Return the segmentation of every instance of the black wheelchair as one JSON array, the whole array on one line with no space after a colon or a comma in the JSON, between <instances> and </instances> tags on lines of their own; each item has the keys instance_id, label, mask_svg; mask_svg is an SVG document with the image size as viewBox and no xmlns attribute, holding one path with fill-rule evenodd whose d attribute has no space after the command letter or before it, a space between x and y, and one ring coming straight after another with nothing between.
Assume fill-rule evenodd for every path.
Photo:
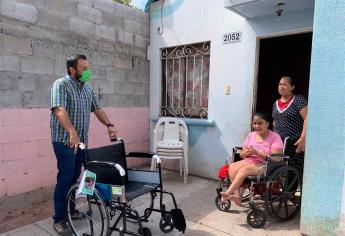
<instances>
[{"instance_id":1,"label":"black wheelchair","mask_svg":"<svg viewBox=\"0 0 345 236\"><path fill-rule=\"evenodd\" d=\"M247 215L247 223L254 228L259 228L264 226L267 220L267 216L262 208L266 208L267 212L274 218L280 220L288 220L300 213L302 193L302 177L299 171L289 165L289 156L282 154L273 154L268 157L266 165L262 167L264 170L262 175L254 176L248 176L241 186L240 191L242 198L242 203L248 203L249 211ZM229 200L222 202L220 192L225 191L232 184L229 176L220 179L216 190L217 194L215 201L217 208L221 211L230 212L231 205L231 201ZM243 159L239 155L242 148L236 146L233 150L233 156L226 162L230 163L238 161ZM284 142L284 149L290 141L290 139L286 139Z\"/></svg>"},{"instance_id":2,"label":"black wheelchair","mask_svg":"<svg viewBox=\"0 0 345 236\"><path fill-rule=\"evenodd\" d=\"M68 221L74 235L83 236L110 236L115 230L121 235L130 234L128 235L148 236L152 235L149 228L143 227L143 223L147 222L152 212L157 212L161 214L159 225L161 231L166 233L176 229L184 233L186 226L185 219L182 210L178 208L174 195L163 190L161 167L159 157L153 153L133 152L126 154L123 140L117 139L115 143L108 146L90 149L85 149L84 168L96 174L96 186L92 195L86 195L82 197L75 196L80 184L73 185L69 191L67 198L67 211ZM132 169L127 167L127 157L144 158L156 158L157 166L157 171L142 170ZM136 199L144 195L149 195L149 206L140 215L132 204ZM168 211L166 206L163 202L163 195L169 195L172 199L173 205L173 209ZM129 230L127 225L128 221L138 225L138 232L133 232ZM154 205L155 199L159 194L159 207L155 209ZM115 220L112 226L110 224L111 220Z\"/></svg>"}]
</instances>

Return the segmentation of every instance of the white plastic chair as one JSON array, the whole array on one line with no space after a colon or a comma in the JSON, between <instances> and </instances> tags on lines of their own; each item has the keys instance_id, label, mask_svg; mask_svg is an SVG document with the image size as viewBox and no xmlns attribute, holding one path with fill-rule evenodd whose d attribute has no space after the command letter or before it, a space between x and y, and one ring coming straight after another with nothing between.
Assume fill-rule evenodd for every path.
<instances>
[{"instance_id":1,"label":"white plastic chair","mask_svg":"<svg viewBox=\"0 0 345 236\"><path fill-rule=\"evenodd\" d=\"M180 174L182 177L182 171L184 178L184 183L187 183L188 169L188 130L186 125L184 121L180 119L171 117L165 117L159 119L156 125L154 130L153 141L153 151L162 159L167 159L171 160L175 159L179 159L180 163ZM155 166L155 161L156 160L152 159L151 168L152 170Z\"/></svg>"}]
</instances>

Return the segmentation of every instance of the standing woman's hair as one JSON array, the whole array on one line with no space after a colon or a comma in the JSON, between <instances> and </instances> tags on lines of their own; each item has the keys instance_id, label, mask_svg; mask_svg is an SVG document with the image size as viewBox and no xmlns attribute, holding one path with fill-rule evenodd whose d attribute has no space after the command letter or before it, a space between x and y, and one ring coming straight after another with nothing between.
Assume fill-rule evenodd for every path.
<instances>
[{"instance_id":1,"label":"standing woman's hair","mask_svg":"<svg viewBox=\"0 0 345 236\"><path fill-rule=\"evenodd\" d=\"M294 80L289 76L282 76L281 79L287 80L291 86L295 86Z\"/></svg>"}]
</instances>

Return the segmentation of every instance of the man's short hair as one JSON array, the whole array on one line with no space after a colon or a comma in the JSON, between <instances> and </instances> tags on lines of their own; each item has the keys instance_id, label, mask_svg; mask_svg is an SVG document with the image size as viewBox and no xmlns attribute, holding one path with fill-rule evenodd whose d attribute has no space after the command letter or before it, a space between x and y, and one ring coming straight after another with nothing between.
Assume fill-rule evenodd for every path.
<instances>
[{"instance_id":1,"label":"man's short hair","mask_svg":"<svg viewBox=\"0 0 345 236\"><path fill-rule=\"evenodd\" d=\"M68 75L71 75L71 73L69 69L69 67L71 67L76 68L78 63L79 58L80 59L87 60L86 56L81 54L75 54L71 56L67 59L66 67L67 65L67 71Z\"/></svg>"}]
</instances>

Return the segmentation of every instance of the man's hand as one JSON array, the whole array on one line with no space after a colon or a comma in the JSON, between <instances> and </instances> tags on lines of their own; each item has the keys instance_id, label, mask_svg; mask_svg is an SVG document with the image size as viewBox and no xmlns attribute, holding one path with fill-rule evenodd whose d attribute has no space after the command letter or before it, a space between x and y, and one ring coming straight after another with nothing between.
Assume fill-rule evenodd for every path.
<instances>
[{"instance_id":1,"label":"man's hand","mask_svg":"<svg viewBox=\"0 0 345 236\"><path fill-rule=\"evenodd\" d=\"M80 141L78 135L76 131L71 131L69 135L70 135L70 139L69 142L70 148L74 148L74 152L76 155Z\"/></svg>"},{"instance_id":2,"label":"man's hand","mask_svg":"<svg viewBox=\"0 0 345 236\"><path fill-rule=\"evenodd\" d=\"M76 155L78 147L78 146L80 142L78 135L76 131L71 122L67 112L64 107L55 107L53 110L63 128L69 133L69 144L70 148L74 148L74 152Z\"/></svg>"},{"instance_id":3,"label":"man's hand","mask_svg":"<svg viewBox=\"0 0 345 236\"><path fill-rule=\"evenodd\" d=\"M300 137L294 145L297 146L296 149L296 153L300 153L305 151L305 137L301 137L301 139Z\"/></svg>"},{"instance_id":4,"label":"man's hand","mask_svg":"<svg viewBox=\"0 0 345 236\"><path fill-rule=\"evenodd\" d=\"M109 126L108 129L108 133L110 140L116 139L117 137L117 129L114 127Z\"/></svg>"}]
</instances>

